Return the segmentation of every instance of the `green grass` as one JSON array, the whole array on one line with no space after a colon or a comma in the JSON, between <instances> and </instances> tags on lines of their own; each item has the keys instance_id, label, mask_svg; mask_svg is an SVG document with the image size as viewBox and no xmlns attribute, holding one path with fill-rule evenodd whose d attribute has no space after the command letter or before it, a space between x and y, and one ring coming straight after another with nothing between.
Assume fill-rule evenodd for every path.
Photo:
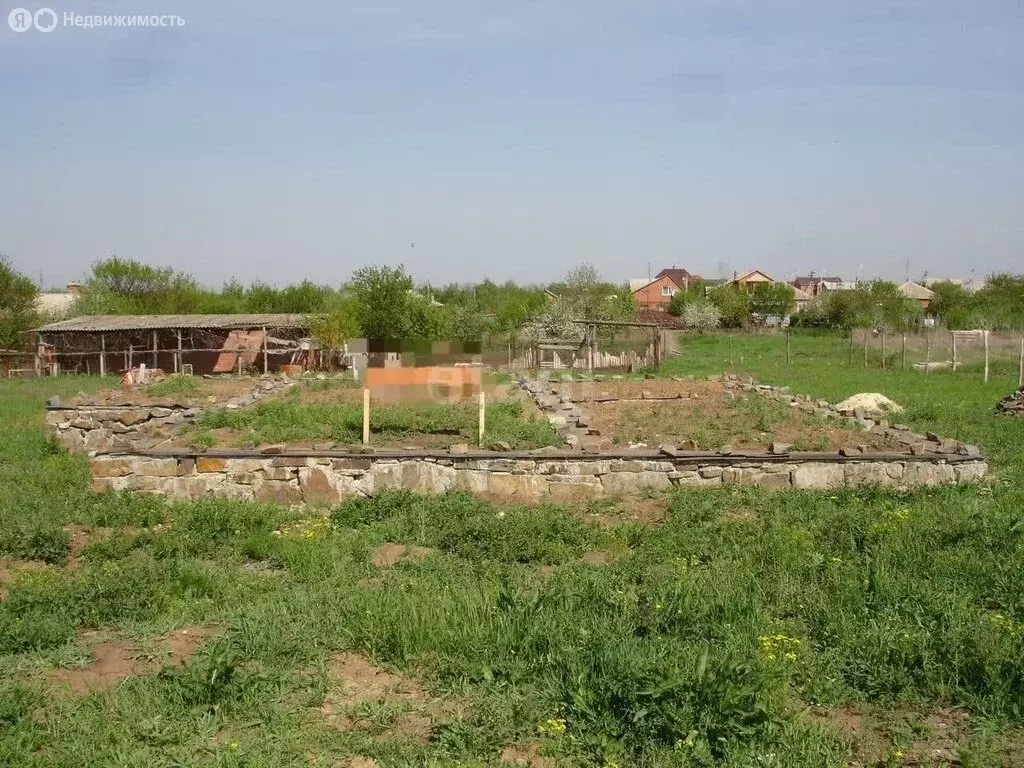
<instances>
[{"instance_id":1,"label":"green grass","mask_svg":"<svg viewBox=\"0 0 1024 768\"><path fill-rule=\"evenodd\" d=\"M170 504L144 496L90 495L84 457L66 455L43 436L42 400L97 386L89 379L0 383L0 557L52 563L15 574L0 605L0 766L281 766L344 765L354 755L372 756L383 766L496 766L502 745L536 740L564 766L846 766L856 759L848 740L805 713L809 705L867 713L884 721L882 765L899 765L896 755L927 735L927 713L956 706L970 711L971 729L956 747L962 766L1019 766L1024 750L1024 504L1021 475L1024 422L992 415L1007 383L937 375L925 377L796 365L788 371L756 361L742 368L761 379L832 399L858 391L883 391L907 406L910 424L978 442L995 461L996 481L986 488L954 487L899 494L878 492L774 493L748 489L679 492L645 502L667 508L662 524L590 527L569 509L547 506L498 507L463 494L424 497L399 492L341 504L326 521L303 521L301 512L263 505L214 501ZM329 657L340 650L362 652L381 666L420 678L432 696L451 703L427 740L386 730L399 704L365 705L366 729L334 730L318 713L329 684ZM57 693L46 683L46 670L83 664L82 631L99 627L144 644L169 629L196 624L217 628L186 667L130 678L111 690L80 697ZM385 569L371 565L370 552L384 541L432 547L434 555ZM684 358L665 368L674 373L722 373L720 350L706 340L700 367ZM86 526L93 534L69 570L68 523ZM609 554L607 565L589 565L580 556L595 549ZM617 502L590 505L606 514ZM244 567L264 563L267 574Z\"/></svg>"},{"instance_id":2,"label":"green grass","mask_svg":"<svg viewBox=\"0 0 1024 768\"><path fill-rule=\"evenodd\" d=\"M165 397L196 394L201 386L201 380L190 376L181 376L175 375L143 387L144 392L151 397Z\"/></svg>"},{"instance_id":3,"label":"green grass","mask_svg":"<svg viewBox=\"0 0 1024 768\"><path fill-rule=\"evenodd\" d=\"M285 399L264 401L245 409L209 409L190 430L200 442L214 429L230 429L236 431L241 439L260 444L307 440L331 440L344 443L359 443L362 433L362 404L345 402L300 404L298 390L292 390ZM467 401L449 403L424 401L411 403L376 403L371 406L371 442L381 445L398 442L406 443L430 436L445 436L445 442L466 441L476 442L478 427L478 406ZM528 417L521 401L501 400L487 403L486 442L507 441L513 449L529 449L562 443L561 439L546 420Z\"/></svg>"}]
</instances>

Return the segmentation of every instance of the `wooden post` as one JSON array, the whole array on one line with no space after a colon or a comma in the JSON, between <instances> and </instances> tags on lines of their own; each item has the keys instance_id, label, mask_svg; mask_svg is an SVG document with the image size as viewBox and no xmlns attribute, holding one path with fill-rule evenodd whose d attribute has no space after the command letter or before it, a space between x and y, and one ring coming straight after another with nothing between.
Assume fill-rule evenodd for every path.
<instances>
[{"instance_id":1,"label":"wooden post","mask_svg":"<svg viewBox=\"0 0 1024 768\"><path fill-rule=\"evenodd\" d=\"M267 332L267 328L263 326L263 341L262 345L263 367L263 373L266 374L269 372L268 361L268 351Z\"/></svg>"},{"instance_id":2,"label":"wooden post","mask_svg":"<svg viewBox=\"0 0 1024 768\"><path fill-rule=\"evenodd\" d=\"M101 377L105 377L106 373L106 368L105 357L106 353L105 334L101 334L100 340L101 342L101 351L99 363L99 373Z\"/></svg>"},{"instance_id":3,"label":"wooden post","mask_svg":"<svg viewBox=\"0 0 1024 768\"><path fill-rule=\"evenodd\" d=\"M363 393L363 412L362 435L362 441L364 445L369 443L370 431L370 391L368 388L364 388Z\"/></svg>"},{"instance_id":4,"label":"wooden post","mask_svg":"<svg viewBox=\"0 0 1024 768\"><path fill-rule=\"evenodd\" d=\"M237 374L240 378L242 376L243 358L243 349L240 344L237 351Z\"/></svg>"},{"instance_id":5,"label":"wooden post","mask_svg":"<svg viewBox=\"0 0 1024 768\"><path fill-rule=\"evenodd\" d=\"M902 336L901 361L901 371L906 371L906 332Z\"/></svg>"},{"instance_id":6,"label":"wooden post","mask_svg":"<svg viewBox=\"0 0 1024 768\"><path fill-rule=\"evenodd\" d=\"M989 330L984 330L984 372L984 382L988 384L990 371L989 360Z\"/></svg>"},{"instance_id":7,"label":"wooden post","mask_svg":"<svg viewBox=\"0 0 1024 768\"><path fill-rule=\"evenodd\" d=\"M479 434L479 445L482 447L484 443L485 429L485 394L482 390L479 394L478 432Z\"/></svg>"},{"instance_id":8,"label":"wooden post","mask_svg":"<svg viewBox=\"0 0 1024 768\"><path fill-rule=\"evenodd\" d=\"M957 343L957 337L955 331L950 332L951 337L952 353L952 371L956 372L958 366Z\"/></svg>"},{"instance_id":9,"label":"wooden post","mask_svg":"<svg viewBox=\"0 0 1024 768\"><path fill-rule=\"evenodd\" d=\"M883 329L881 336L881 347L882 369L885 370L886 366L886 355L885 334Z\"/></svg>"},{"instance_id":10,"label":"wooden post","mask_svg":"<svg viewBox=\"0 0 1024 768\"><path fill-rule=\"evenodd\" d=\"M931 334L926 331L926 347L925 370L925 374L930 374L930 362L931 340Z\"/></svg>"},{"instance_id":11,"label":"wooden post","mask_svg":"<svg viewBox=\"0 0 1024 768\"><path fill-rule=\"evenodd\" d=\"M1019 370L1018 387L1024 387L1024 336L1022 336L1020 344Z\"/></svg>"},{"instance_id":12,"label":"wooden post","mask_svg":"<svg viewBox=\"0 0 1024 768\"><path fill-rule=\"evenodd\" d=\"M183 369L183 356L182 333L180 329L176 331L177 341L177 369L178 373L182 373Z\"/></svg>"},{"instance_id":13,"label":"wooden post","mask_svg":"<svg viewBox=\"0 0 1024 768\"><path fill-rule=\"evenodd\" d=\"M786 355L787 365L791 365L791 332L787 328L786 339Z\"/></svg>"},{"instance_id":14,"label":"wooden post","mask_svg":"<svg viewBox=\"0 0 1024 768\"><path fill-rule=\"evenodd\" d=\"M852 362L854 351L854 343L855 329L851 327L850 345L849 349L848 364L852 368Z\"/></svg>"},{"instance_id":15,"label":"wooden post","mask_svg":"<svg viewBox=\"0 0 1024 768\"><path fill-rule=\"evenodd\" d=\"M133 345L130 344L128 350L127 369L131 370L134 366L133 365Z\"/></svg>"},{"instance_id":16,"label":"wooden post","mask_svg":"<svg viewBox=\"0 0 1024 768\"><path fill-rule=\"evenodd\" d=\"M159 367L158 362L158 332L154 329L152 332L152 355L151 368L156 369Z\"/></svg>"},{"instance_id":17,"label":"wooden post","mask_svg":"<svg viewBox=\"0 0 1024 768\"><path fill-rule=\"evenodd\" d=\"M870 334L865 330L864 344L863 348L864 366L866 369L868 366L868 350Z\"/></svg>"}]
</instances>

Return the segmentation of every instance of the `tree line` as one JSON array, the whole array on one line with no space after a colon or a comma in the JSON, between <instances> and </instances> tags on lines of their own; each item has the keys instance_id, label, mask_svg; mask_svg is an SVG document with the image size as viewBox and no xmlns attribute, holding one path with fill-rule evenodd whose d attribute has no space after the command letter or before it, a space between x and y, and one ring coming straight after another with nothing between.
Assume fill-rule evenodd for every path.
<instances>
[{"instance_id":1,"label":"tree line","mask_svg":"<svg viewBox=\"0 0 1024 768\"><path fill-rule=\"evenodd\" d=\"M632 319L637 309L628 287L603 281L593 265L582 265L568 272L561 281L547 285L522 285L489 281L435 287L427 283L418 284L403 266L366 266L356 270L347 282L334 286L308 280L280 287L257 281L247 285L234 278L217 289L202 286L194 276L182 271L114 257L94 263L67 315L136 314L206 314L279 313L308 315L314 334L329 346L339 346L348 338L362 338L416 344L442 340L475 345L492 336L514 342L524 335L558 333L582 336L582 326L567 323L560 328L561 319ZM9 260L0 255L0 347L24 347L25 331L46 320L34 309L38 291L31 280L15 271Z\"/></svg>"},{"instance_id":2,"label":"tree line","mask_svg":"<svg viewBox=\"0 0 1024 768\"><path fill-rule=\"evenodd\" d=\"M514 343L526 338L581 340L585 329L576 320L635 321L639 310L628 286L605 281L593 265L580 264L555 283L530 285L485 281L441 286L417 284L404 267L368 266L357 269L346 283L333 286L308 280L280 287L257 281L247 285L234 278L217 289L202 286L194 276L182 271L115 257L95 262L68 314L196 314L289 313L310 315L313 332L328 346L340 346L346 339L362 337L413 344L444 340L473 344L488 340ZM919 327L928 313L950 328L1024 329L1024 276L993 275L983 289L972 293L953 283L932 284L935 297L926 312L917 301L905 299L894 282L868 281L853 290L824 292L795 313L794 289L785 284L759 284L750 292L730 284L696 281L674 296L668 309L683 327L697 331L765 325L789 316L796 327L844 329L870 327L896 331ZM27 331L46 320L36 309L37 288L27 276L18 273L4 255L0 253L0 349L23 349ZM616 332L606 327L600 331L605 338Z\"/></svg>"}]
</instances>

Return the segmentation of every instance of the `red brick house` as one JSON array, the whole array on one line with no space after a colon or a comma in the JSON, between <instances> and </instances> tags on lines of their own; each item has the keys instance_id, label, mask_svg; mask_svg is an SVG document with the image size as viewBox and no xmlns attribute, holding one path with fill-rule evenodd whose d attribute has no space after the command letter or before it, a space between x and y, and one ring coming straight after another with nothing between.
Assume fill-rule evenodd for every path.
<instances>
[{"instance_id":1,"label":"red brick house","mask_svg":"<svg viewBox=\"0 0 1024 768\"><path fill-rule=\"evenodd\" d=\"M630 287L639 308L666 311L674 295L681 291L686 291L692 283L701 280L701 276L689 273L686 269L673 268L661 270L655 278L649 279L630 280Z\"/></svg>"}]
</instances>

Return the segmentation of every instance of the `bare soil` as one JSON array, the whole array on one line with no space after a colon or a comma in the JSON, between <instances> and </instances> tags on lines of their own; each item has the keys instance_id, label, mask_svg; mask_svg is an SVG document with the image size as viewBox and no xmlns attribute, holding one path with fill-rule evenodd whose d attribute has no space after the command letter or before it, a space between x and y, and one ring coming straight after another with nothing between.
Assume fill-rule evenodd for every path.
<instances>
[{"instance_id":1,"label":"bare soil","mask_svg":"<svg viewBox=\"0 0 1024 768\"><path fill-rule=\"evenodd\" d=\"M657 496L651 498L631 498L628 502L604 499L591 502L584 507L575 507L571 510L582 522L599 528L612 527L627 524L658 525L667 517L667 499Z\"/></svg>"},{"instance_id":2,"label":"bare soil","mask_svg":"<svg viewBox=\"0 0 1024 768\"><path fill-rule=\"evenodd\" d=\"M45 674L47 681L56 687L68 688L74 694L83 695L98 691L109 690L130 676L155 674L166 666L176 666L185 664L212 631L211 627L195 626L172 631L156 639L162 652L156 655L144 654L130 641L110 638L109 633L101 631L83 632L79 638L90 650L91 662L86 666L78 668L54 669Z\"/></svg>"},{"instance_id":3,"label":"bare soil","mask_svg":"<svg viewBox=\"0 0 1024 768\"><path fill-rule=\"evenodd\" d=\"M428 556L437 552L435 549L413 545L407 545L388 542L376 548L371 554L370 560L373 565L380 567L392 567L402 561L412 561L424 559Z\"/></svg>"},{"instance_id":4,"label":"bare soil","mask_svg":"<svg viewBox=\"0 0 1024 768\"><path fill-rule=\"evenodd\" d=\"M528 741L520 743L507 745L502 749L500 756L500 763L505 764L523 766L530 768L553 768L556 764L554 759L540 754L540 746L537 742Z\"/></svg>"},{"instance_id":5,"label":"bare soil","mask_svg":"<svg viewBox=\"0 0 1024 768\"><path fill-rule=\"evenodd\" d=\"M331 658L329 672L330 680L328 690L320 711L330 725L343 730L362 729L368 728L372 724L359 717L355 710L366 704L402 704L404 709L389 725L384 735L391 738L411 737L426 740L432 731L436 720L443 712L440 701L430 697L416 680L387 671L373 664L361 655L353 653L340 653Z\"/></svg>"},{"instance_id":6,"label":"bare soil","mask_svg":"<svg viewBox=\"0 0 1024 768\"><path fill-rule=\"evenodd\" d=\"M809 713L812 720L829 728L850 743L854 758L851 768L866 768L880 764L908 766L959 766L959 752L968 742L971 732L969 715L964 710L950 709L921 713L910 711L875 711L850 707L813 707ZM897 751L903 755L897 758Z\"/></svg>"},{"instance_id":7,"label":"bare soil","mask_svg":"<svg viewBox=\"0 0 1024 768\"><path fill-rule=\"evenodd\" d=\"M600 434L585 437L586 448L607 450L637 444L652 446L671 444L688 450L712 450L728 446L740 450L767 450L774 441L792 445L794 450L834 452L845 446L865 446L871 451L906 452L906 446L890 441L883 435L850 428L845 421L834 420L771 400L756 393L735 392L730 400L722 383L706 381L680 382L669 380L597 382L589 399L581 407L590 419L590 427Z\"/></svg>"}]
</instances>

